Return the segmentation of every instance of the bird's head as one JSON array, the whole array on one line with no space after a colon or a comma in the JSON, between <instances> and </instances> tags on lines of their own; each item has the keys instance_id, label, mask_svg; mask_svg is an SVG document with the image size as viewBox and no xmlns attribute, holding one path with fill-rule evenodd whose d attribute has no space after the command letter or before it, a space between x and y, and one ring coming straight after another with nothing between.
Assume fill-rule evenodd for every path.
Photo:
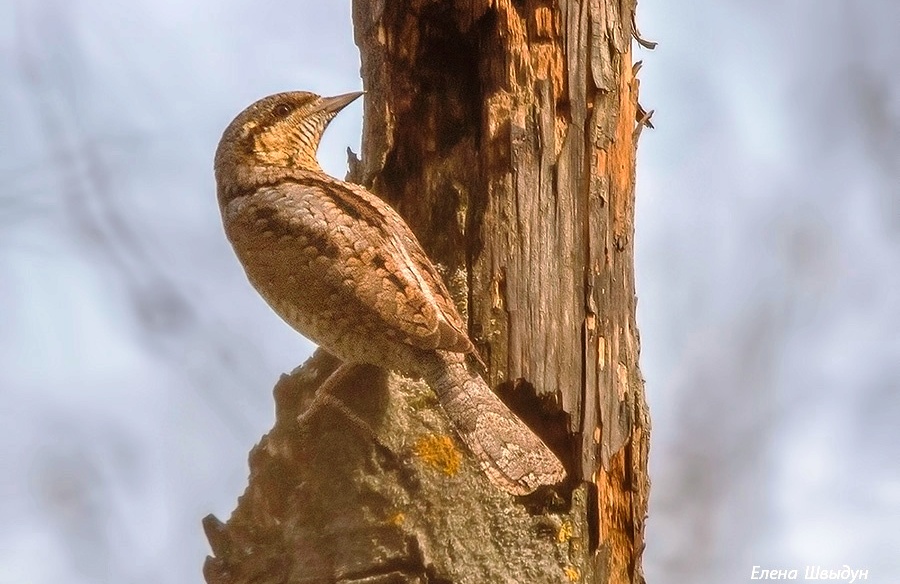
<instances>
[{"instance_id":1,"label":"bird's head","mask_svg":"<svg viewBox=\"0 0 900 584\"><path fill-rule=\"evenodd\" d=\"M323 132L330 122L343 108L360 96L361 91L330 97L324 97L308 92L296 91L276 94L261 99L248 107L236 117L226 129L221 139L216 153L215 164L217 180L237 178L231 175L245 169L277 167L312 171L321 171L316 154Z\"/></svg>"}]
</instances>

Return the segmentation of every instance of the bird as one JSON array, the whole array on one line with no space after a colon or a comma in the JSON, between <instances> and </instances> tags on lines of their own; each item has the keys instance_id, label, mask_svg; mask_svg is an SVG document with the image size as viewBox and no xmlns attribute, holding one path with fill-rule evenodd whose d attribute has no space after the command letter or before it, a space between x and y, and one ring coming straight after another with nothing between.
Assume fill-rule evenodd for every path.
<instances>
[{"instance_id":1,"label":"bird","mask_svg":"<svg viewBox=\"0 0 900 584\"><path fill-rule=\"evenodd\" d=\"M286 323L343 362L317 391L321 392L339 382L351 365L370 364L423 380L431 387L453 427L492 483L512 495L528 495L544 485L557 485L567 476L563 465L550 448L499 399L465 357L476 353L465 324L442 278L405 221L390 205L362 186L334 178L323 171L317 159L319 143L332 118L363 94L357 91L327 98L307 91L291 91L263 97L242 111L226 128L216 150L214 168L218 201L225 232L252 286Z\"/></svg>"}]
</instances>

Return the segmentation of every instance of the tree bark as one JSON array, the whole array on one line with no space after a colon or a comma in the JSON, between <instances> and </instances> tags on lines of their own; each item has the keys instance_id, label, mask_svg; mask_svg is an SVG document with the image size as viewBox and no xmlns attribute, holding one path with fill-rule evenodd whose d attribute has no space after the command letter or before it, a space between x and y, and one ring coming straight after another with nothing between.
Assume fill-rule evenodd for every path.
<instances>
[{"instance_id":1,"label":"tree bark","mask_svg":"<svg viewBox=\"0 0 900 584\"><path fill-rule=\"evenodd\" d=\"M296 417L337 362L322 351L276 386L277 423L250 455L250 484L227 525L210 516L203 522L214 553L203 568L209 584L256 582L428 582L439 583L548 582L643 583L641 560L649 484L647 473L649 421L639 369L633 266L634 154L641 124L631 52L635 5L627 0L408 0L404 2L354 0L354 22L366 95L362 160L351 165L351 176L394 205L407 220L443 273L468 319L470 332L487 366L486 379L563 459L571 479L559 492L515 500L493 488L468 457L426 386L367 366L357 367L341 387L335 407L323 409L306 432L298 430Z\"/></svg>"}]
</instances>

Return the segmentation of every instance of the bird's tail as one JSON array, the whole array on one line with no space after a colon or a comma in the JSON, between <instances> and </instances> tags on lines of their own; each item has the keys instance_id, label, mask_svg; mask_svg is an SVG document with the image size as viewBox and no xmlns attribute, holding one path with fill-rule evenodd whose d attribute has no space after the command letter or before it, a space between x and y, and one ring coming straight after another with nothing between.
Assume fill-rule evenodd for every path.
<instances>
[{"instance_id":1,"label":"bird's tail","mask_svg":"<svg viewBox=\"0 0 900 584\"><path fill-rule=\"evenodd\" d=\"M561 462L553 453L490 389L481 377L467 368L462 354L441 351L429 354L429 360L421 373L437 395L442 406L463 441L475 456L482 469L497 486L514 495L525 495L544 485L552 485L562 481L566 474Z\"/></svg>"}]
</instances>

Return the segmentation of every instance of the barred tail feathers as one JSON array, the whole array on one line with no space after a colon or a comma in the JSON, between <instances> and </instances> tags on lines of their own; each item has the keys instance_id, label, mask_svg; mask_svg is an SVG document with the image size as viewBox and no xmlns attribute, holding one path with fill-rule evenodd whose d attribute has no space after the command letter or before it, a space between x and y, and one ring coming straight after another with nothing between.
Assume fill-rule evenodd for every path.
<instances>
[{"instance_id":1,"label":"barred tail feathers","mask_svg":"<svg viewBox=\"0 0 900 584\"><path fill-rule=\"evenodd\" d=\"M525 495L544 485L551 485L561 482L566 476L563 466L552 452L490 389L481 377L468 369L461 354L442 351L435 351L421 374L436 393L443 408L462 440L476 457L482 469L497 486L514 495Z\"/></svg>"}]
</instances>

